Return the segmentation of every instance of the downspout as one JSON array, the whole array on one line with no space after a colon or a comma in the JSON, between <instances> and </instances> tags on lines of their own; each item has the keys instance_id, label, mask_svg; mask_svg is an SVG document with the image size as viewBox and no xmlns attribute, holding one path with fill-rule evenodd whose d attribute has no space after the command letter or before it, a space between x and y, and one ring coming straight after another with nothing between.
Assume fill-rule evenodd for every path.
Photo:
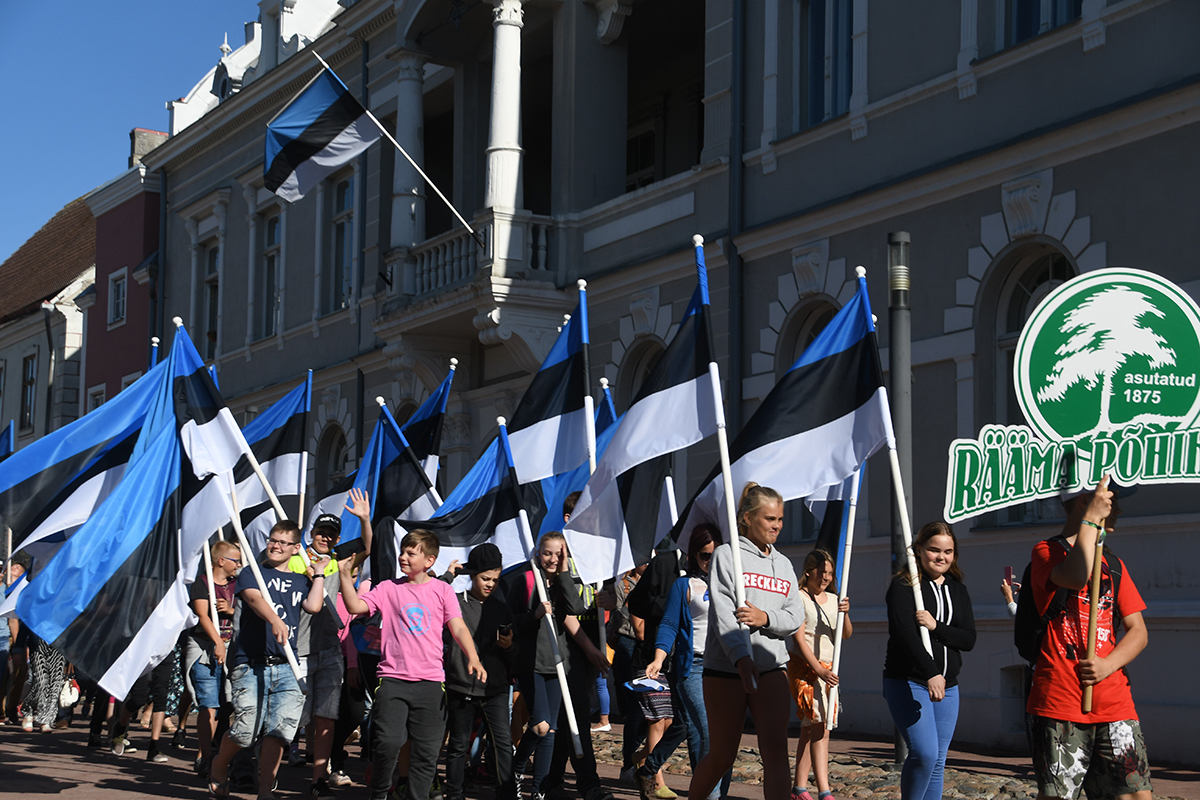
<instances>
[{"instance_id":1,"label":"downspout","mask_svg":"<svg viewBox=\"0 0 1200 800\"><path fill-rule=\"evenodd\" d=\"M165 306L165 291L168 201L167 200L167 173L165 166L159 168L160 211L157 265L151 272L150 293L151 306L149 315L152 327L151 338L158 336L161 342L163 338L163 313ZM147 341L147 364L153 355L153 345Z\"/></svg>"},{"instance_id":2,"label":"downspout","mask_svg":"<svg viewBox=\"0 0 1200 800\"><path fill-rule=\"evenodd\" d=\"M44 435L49 435L52 430L51 424L53 407L54 387L55 353L51 319L55 309L53 302L43 302L41 306L43 312L48 346L48 357L47 361L48 371L47 394L44 427Z\"/></svg>"},{"instance_id":3,"label":"downspout","mask_svg":"<svg viewBox=\"0 0 1200 800\"><path fill-rule=\"evenodd\" d=\"M727 416L731 436L736 436L742 425L743 327L743 265L734 240L744 230L744 168L742 157L744 146L744 70L745 52L744 41L745 15L744 0L734 0L732 11L731 120L729 177L729 213L727 247L729 266L729 285L728 300L730 361Z\"/></svg>"}]
</instances>

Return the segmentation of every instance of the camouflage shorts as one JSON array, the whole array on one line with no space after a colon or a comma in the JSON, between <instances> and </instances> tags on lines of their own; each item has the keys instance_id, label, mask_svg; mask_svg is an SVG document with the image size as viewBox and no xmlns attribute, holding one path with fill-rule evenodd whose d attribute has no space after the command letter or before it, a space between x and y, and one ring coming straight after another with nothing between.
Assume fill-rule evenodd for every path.
<instances>
[{"instance_id":1,"label":"camouflage shorts","mask_svg":"<svg viewBox=\"0 0 1200 800\"><path fill-rule=\"evenodd\" d=\"M1149 768L1143 735L1137 720L1090 724L1082 724L1035 716L1033 722L1033 756L1039 791L1043 796L1075 800L1083 788L1089 798L1107 798L1151 789Z\"/></svg>"}]
</instances>

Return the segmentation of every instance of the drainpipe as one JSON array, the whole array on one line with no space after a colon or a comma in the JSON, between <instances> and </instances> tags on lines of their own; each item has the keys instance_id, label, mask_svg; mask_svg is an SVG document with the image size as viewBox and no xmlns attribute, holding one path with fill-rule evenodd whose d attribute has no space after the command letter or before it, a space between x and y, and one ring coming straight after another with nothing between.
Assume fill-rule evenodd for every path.
<instances>
[{"instance_id":1,"label":"drainpipe","mask_svg":"<svg viewBox=\"0 0 1200 800\"><path fill-rule=\"evenodd\" d=\"M742 160L744 145L744 93L743 89L745 52L744 42L745 10L743 0L734 0L732 12L731 121L729 168L730 179L729 214L727 247L729 266L729 327L730 361L727 417L731 436L736 437L742 425L743 321L743 265L734 240L744 229L744 166Z\"/></svg>"},{"instance_id":2,"label":"drainpipe","mask_svg":"<svg viewBox=\"0 0 1200 800\"><path fill-rule=\"evenodd\" d=\"M44 317L48 347L48 357L47 362L48 370L47 397L45 413L44 434L48 436L51 432L54 391L55 350L52 329L52 317L55 311L54 303L45 301L41 305Z\"/></svg>"}]
</instances>

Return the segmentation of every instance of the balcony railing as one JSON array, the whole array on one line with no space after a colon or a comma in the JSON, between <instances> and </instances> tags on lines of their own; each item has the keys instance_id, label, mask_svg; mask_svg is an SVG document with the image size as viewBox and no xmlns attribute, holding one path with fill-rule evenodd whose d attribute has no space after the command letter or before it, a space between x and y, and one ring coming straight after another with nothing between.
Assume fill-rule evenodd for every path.
<instances>
[{"instance_id":1,"label":"balcony railing","mask_svg":"<svg viewBox=\"0 0 1200 800\"><path fill-rule=\"evenodd\" d=\"M481 267L489 266L507 276L548 280L553 279L549 242L555 221L551 218L519 212L511 217L497 218L489 209L476 215L475 228L485 247L481 247L465 229L458 228L427 240L412 250L412 258L405 266L404 293L411 296L423 296L472 280ZM508 226L502 239L507 242L506 253L496 254L496 225Z\"/></svg>"}]
</instances>

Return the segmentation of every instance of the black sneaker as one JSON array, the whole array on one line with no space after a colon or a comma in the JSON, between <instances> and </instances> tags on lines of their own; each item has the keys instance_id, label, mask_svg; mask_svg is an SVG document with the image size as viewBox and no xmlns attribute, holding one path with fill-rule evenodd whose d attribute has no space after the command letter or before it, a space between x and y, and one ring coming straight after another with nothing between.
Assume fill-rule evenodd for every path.
<instances>
[{"instance_id":1,"label":"black sneaker","mask_svg":"<svg viewBox=\"0 0 1200 800\"><path fill-rule=\"evenodd\" d=\"M602 786L597 786L588 790L585 794L584 800L616 800L615 796L609 791Z\"/></svg>"},{"instance_id":2,"label":"black sneaker","mask_svg":"<svg viewBox=\"0 0 1200 800\"><path fill-rule=\"evenodd\" d=\"M331 800L334 796L327 779L323 778L313 782L309 791L309 796L321 800Z\"/></svg>"},{"instance_id":3,"label":"black sneaker","mask_svg":"<svg viewBox=\"0 0 1200 800\"><path fill-rule=\"evenodd\" d=\"M104 747L103 737L99 734L89 734L87 745L88 748L100 748Z\"/></svg>"},{"instance_id":4,"label":"black sneaker","mask_svg":"<svg viewBox=\"0 0 1200 800\"><path fill-rule=\"evenodd\" d=\"M443 796L443 787L442 782L436 774L430 787L429 798L431 800L436 800Z\"/></svg>"}]
</instances>

